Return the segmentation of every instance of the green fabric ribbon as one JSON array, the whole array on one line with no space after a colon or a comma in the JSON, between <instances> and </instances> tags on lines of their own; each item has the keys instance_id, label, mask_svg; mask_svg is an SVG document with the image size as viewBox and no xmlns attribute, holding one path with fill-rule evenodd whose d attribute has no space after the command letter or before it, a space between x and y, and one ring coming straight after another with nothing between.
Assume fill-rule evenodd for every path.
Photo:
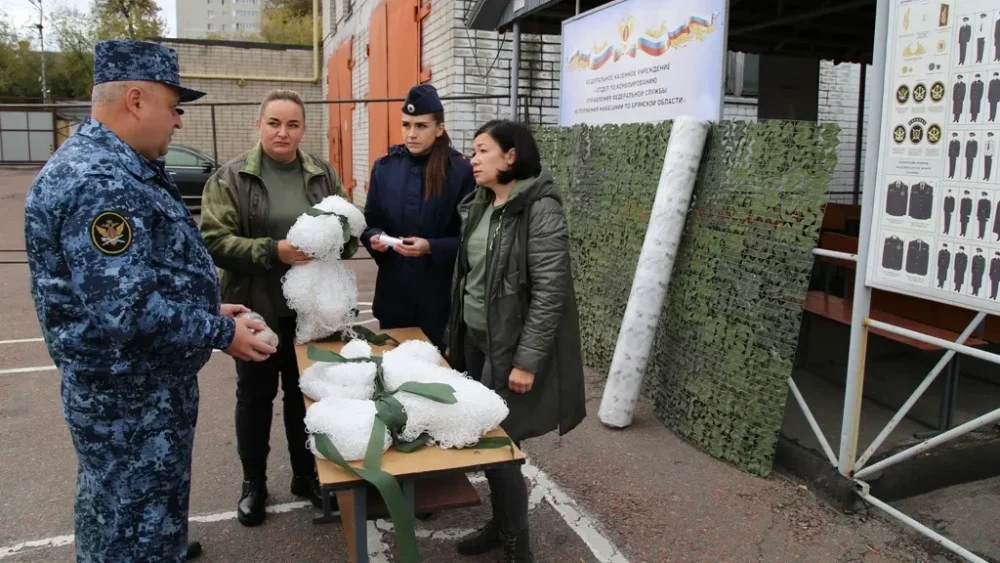
<instances>
[{"instance_id":1,"label":"green fabric ribbon","mask_svg":"<svg viewBox=\"0 0 1000 563\"><path fill-rule=\"evenodd\" d=\"M347 358L334 352L310 345L307 349L307 357L314 362L335 363L355 363L372 362L376 364L376 390L374 401L377 412L368 444L362 469L356 469L349 465L338 451L329 437L323 434L313 434L317 450L327 459L376 487L385 502L394 525L399 554L403 563L418 563L420 559L416 544L414 515L407 507L397 480L391 475L381 470L382 448L384 444L384 433L388 428L395 450L405 453L411 453L430 442L430 436L425 432L411 442L402 441L400 435L408 420L402 405L394 395L401 392L421 396L443 404L455 404L457 400L453 386L442 383L405 382L392 392L388 392L385 387L381 356ZM485 437L471 447L478 449L492 449L508 447L513 458L515 453L513 442L509 437ZM376 335L365 327L367 333L377 338L384 336L399 344L387 335Z\"/></svg>"},{"instance_id":2,"label":"green fabric ribbon","mask_svg":"<svg viewBox=\"0 0 1000 563\"><path fill-rule=\"evenodd\" d=\"M387 334L377 334L363 325L354 325L347 329L360 336L369 343L378 346L384 346L391 343L398 346L401 343L393 337ZM349 342L350 338L345 334L346 330L336 332L329 336L319 340L319 342Z\"/></svg>"},{"instance_id":3,"label":"green fabric ribbon","mask_svg":"<svg viewBox=\"0 0 1000 563\"><path fill-rule=\"evenodd\" d=\"M343 239L345 242L350 241L352 237L349 222L346 216L333 212L323 211L315 207L311 207L306 212L307 215L313 217L327 216L334 215L339 219L343 230Z\"/></svg>"}]
</instances>

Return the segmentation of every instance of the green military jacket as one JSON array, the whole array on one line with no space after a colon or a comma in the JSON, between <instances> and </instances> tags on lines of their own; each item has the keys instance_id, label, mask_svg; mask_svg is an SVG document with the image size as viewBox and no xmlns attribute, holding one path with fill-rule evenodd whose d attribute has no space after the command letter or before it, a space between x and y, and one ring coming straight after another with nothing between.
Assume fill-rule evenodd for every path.
<instances>
[{"instance_id":1,"label":"green military jacket","mask_svg":"<svg viewBox=\"0 0 1000 563\"><path fill-rule=\"evenodd\" d=\"M268 194L260 175L262 154L262 147L258 144L255 148L223 165L207 182L203 191L200 227L202 238L218 268L223 302L242 304L260 314L270 327L277 329L277 318L268 295L268 274L273 268L288 267L279 261L277 249L278 242L267 235L266 223L269 207ZM304 174L308 200L314 206L327 196L334 195L348 198L339 175L328 163L300 149L298 153ZM345 245L342 257L349 258L355 254L360 243L353 236Z\"/></svg>"}]
</instances>

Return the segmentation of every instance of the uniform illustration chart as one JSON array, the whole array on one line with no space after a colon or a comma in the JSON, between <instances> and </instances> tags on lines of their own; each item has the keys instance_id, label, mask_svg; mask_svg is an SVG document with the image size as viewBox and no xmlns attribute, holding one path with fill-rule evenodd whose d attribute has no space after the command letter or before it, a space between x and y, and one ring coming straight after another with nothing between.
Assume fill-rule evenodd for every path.
<instances>
[{"instance_id":1,"label":"uniform illustration chart","mask_svg":"<svg viewBox=\"0 0 1000 563\"><path fill-rule=\"evenodd\" d=\"M890 30L886 47L886 89L867 280L868 286L1000 314L1000 114L1000 3L990 0L896 2L890 11Z\"/></svg>"}]
</instances>

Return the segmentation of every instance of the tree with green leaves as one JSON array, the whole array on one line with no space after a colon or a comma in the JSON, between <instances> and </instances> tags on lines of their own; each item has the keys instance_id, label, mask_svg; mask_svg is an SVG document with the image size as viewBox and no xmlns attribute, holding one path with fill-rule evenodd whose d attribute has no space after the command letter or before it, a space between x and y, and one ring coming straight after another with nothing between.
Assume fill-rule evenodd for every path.
<instances>
[{"instance_id":1,"label":"tree with green leaves","mask_svg":"<svg viewBox=\"0 0 1000 563\"><path fill-rule=\"evenodd\" d=\"M281 44L312 45L313 29L312 0L269 0L262 9L260 31L252 32L241 30L208 33L208 37L212 39L219 39L252 41ZM322 8L320 8L316 18L322 18Z\"/></svg>"},{"instance_id":2,"label":"tree with green leaves","mask_svg":"<svg viewBox=\"0 0 1000 563\"><path fill-rule=\"evenodd\" d=\"M163 37L166 29L166 21L160 14L160 9L154 0L93 0L91 7L91 12L96 21L96 39L129 39L142 40L154 37Z\"/></svg>"}]
</instances>

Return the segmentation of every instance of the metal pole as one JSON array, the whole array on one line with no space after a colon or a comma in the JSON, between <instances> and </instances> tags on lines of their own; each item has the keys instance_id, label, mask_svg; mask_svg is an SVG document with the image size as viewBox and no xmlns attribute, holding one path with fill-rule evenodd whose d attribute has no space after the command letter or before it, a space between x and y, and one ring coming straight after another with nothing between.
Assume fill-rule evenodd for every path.
<instances>
[{"instance_id":1,"label":"metal pole","mask_svg":"<svg viewBox=\"0 0 1000 563\"><path fill-rule=\"evenodd\" d=\"M866 322L872 328L920 341L931 345L965 354L982 360L996 364L1000 364L1000 355L954 342L927 335L921 332L911 330L896 326L885 322L868 319Z\"/></svg>"},{"instance_id":2,"label":"metal pole","mask_svg":"<svg viewBox=\"0 0 1000 563\"><path fill-rule=\"evenodd\" d=\"M929 450L950 440L1000 420L1000 408L990 412L921 443L906 449L857 472L854 478L865 479L883 470Z\"/></svg>"},{"instance_id":3,"label":"metal pole","mask_svg":"<svg viewBox=\"0 0 1000 563\"><path fill-rule=\"evenodd\" d=\"M44 19L44 12L42 0L31 0L33 5L36 5L39 11L39 23L34 26L38 29L40 37L41 76L41 87L43 104L48 102L48 95L46 71L46 65L45 48L43 27Z\"/></svg>"},{"instance_id":4,"label":"metal pole","mask_svg":"<svg viewBox=\"0 0 1000 563\"><path fill-rule=\"evenodd\" d=\"M855 262L857 261L857 255L854 254L817 248L812 251L813 255L850 261Z\"/></svg>"},{"instance_id":5,"label":"metal pole","mask_svg":"<svg viewBox=\"0 0 1000 563\"><path fill-rule=\"evenodd\" d=\"M874 36L872 96L867 139L865 181L862 196L862 205L850 340L839 455L839 472L847 477L853 473L855 465L864 377L865 350L867 341L867 326L864 321L870 313L871 292L865 283L877 177L883 115L883 97L886 67L886 48L890 0L877 0Z\"/></svg>"},{"instance_id":6,"label":"metal pole","mask_svg":"<svg viewBox=\"0 0 1000 563\"><path fill-rule=\"evenodd\" d=\"M898 424L915 404L940 373L949 363L957 352L953 350L948 350L910 397L893 417L864 453L857 461L856 465L857 469L863 468L867 462L895 429ZM955 342L962 344L969 338L974 330L981 325L986 316L986 312L980 312L960 335Z\"/></svg>"},{"instance_id":7,"label":"metal pole","mask_svg":"<svg viewBox=\"0 0 1000 563\"><path fill-rule=\"evenodd\" d=\"M800 391L791 376L787 379L788 385L814 433L828 459L835 468L838 464L838 461L829 444Z\"/></svg>"},{"instance_id":8,"label":"metal pole","mask_svg":"<svg viewBox=\"0 0 1000 563\"><path fill-rule=\"evenodd\" d=\"M215 107L213 104L210 108L211 120L212 132L213 154L214 159L217 164L219 163L218 150L216 122L216 114Z\"/></svg>"},{"instance_id":9,"label":"metal pole","mask_svg":"<svg viewBox=\"0 0 1000 563\"><path fill-rule=\"evenodd\" d=\"M576 0L575 5L575 15L579 15L580 13L581 4L580 0Z\"/></svg>"},{"instance_id":10,"label":"metal pole","mask_svg":"<svg viewBox=\"0 0 1000 563\"><path fill-rule=\"evenodd\" d=\"M856 127L857 135L854 164L855 165L854 176L854 185L853 204L857 205L860 198L861 184L862 143L865 118L865 110L864 106L867 74L867 66L863 61L860 66L859 92L858 103L858 114Z\"/></svg>"},{"instance_id":11,"label":"metal pole","mask_svg":"<svg viewBox=\"0 0 1000 563\"><path fill-rule=\"evenodd\" d=\"M510 93L511 119L517 121L519 113L519 73L521 53L521 44L520 21L515 21L513 25L513 49L511 62Z\"/></svg>"},{"instance_id":12,"label":"metal pole","mask_svg":"<svg viewBox=\"0 0 1000 563\"><path fill-rule=\"evenodd\" d=\"M946 548L973 563L987 563L985 560L967 550L931 529L927 527L899 511L890 505L872 496L867 490L863 490L859 494L864 500L877 507Z\"/></svg>"}]
</instances>

